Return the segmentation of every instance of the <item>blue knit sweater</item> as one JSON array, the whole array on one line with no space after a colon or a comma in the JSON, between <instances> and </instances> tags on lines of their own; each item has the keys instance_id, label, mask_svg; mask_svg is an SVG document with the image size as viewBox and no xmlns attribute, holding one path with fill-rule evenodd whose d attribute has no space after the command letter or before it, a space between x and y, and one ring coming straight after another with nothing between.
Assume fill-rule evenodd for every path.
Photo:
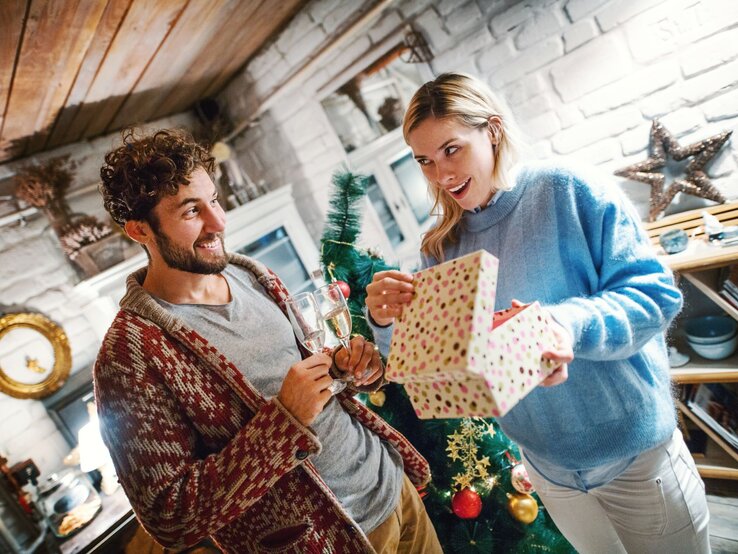
<instances>
[{"instance_id":1,"label":"blue knit sweater","mask_svg":"<svg viewBox=\"0 0 738 554\"><path fill-rule=\"evenodd\" d=\"M513 298L525 302L540 301L573 338L574 361L569 365L569 379L559 386L536 388L498 422L508 436L537 458L562 469L583 470L630 458L669 439L675 427L675 410L670 390L669 367L663 333L681 307L682 299L670 273L657 260L632 206L610 179L557 165L539 163L520 167L514 188L501 194L495 203L477 213L466 212L458 228L457 241L445 248L447 260L484 248L500 260L496 304L497 311L510 306ZM375 328L376 339L384 353L388 350L391 328ZM434 265L437 261L429 258L424 265Z\"/></svg>"}]
</instances>

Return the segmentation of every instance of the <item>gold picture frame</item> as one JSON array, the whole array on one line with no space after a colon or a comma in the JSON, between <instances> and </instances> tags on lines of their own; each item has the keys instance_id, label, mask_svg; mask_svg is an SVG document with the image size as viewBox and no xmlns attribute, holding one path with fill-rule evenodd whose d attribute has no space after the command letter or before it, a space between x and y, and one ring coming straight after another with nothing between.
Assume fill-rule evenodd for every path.
<instances>
[{"instance_id":1,"label":"gold picture frame","mask_svg":"<svg viewBox=\"0 0 738 554\"><path fill-rule=\"evenodd\" d=\"M51 394L63 386L69 375L71 367L71 351L68 339L62 328L40 313L12 313L0 317L0 343L13 330L30 330L41 335L41 338L49 343L53 350L53 360L50 369L44 368L34 356L38 356L38 352L29 347L25 355L25 368L28 372L42 375L40 380L27 382L17 379L10 375L0 359L0 391L13 397L24 399L35 399L42 398ZM16 374L21 370L13 368Z\"/></svg>"}]
</instances>

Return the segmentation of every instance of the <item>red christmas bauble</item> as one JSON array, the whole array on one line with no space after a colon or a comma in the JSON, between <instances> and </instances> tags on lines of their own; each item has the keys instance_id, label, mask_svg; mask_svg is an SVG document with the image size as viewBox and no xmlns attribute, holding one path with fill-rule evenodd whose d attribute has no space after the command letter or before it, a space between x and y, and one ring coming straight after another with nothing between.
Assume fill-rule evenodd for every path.
<instances>
[{"instance_id":1,"label":"red christmas bauble","mask_svg":"<svg viewBox=\"0 0 738 554\"><path fill-rule=\"evenodd\" d=\"M465 488L455 493L452 499L452 510L459 518L466 519L472 519L478 517L481 512L482 506L481 496L474 491L468 488Z\"/></svg>"},{"instance_id":2,"label":"red christmas bauble","mask_svg":"<svg viewBox=\"0 0 738 554\"><path fill-rule=\"evenodd\" d=\"M340 289L345 299L349 299L351 292L351 290L349 286L345 281L342 281L338 280L340 281L335 281L335 283Z\"/></svg>"}]
</instances>

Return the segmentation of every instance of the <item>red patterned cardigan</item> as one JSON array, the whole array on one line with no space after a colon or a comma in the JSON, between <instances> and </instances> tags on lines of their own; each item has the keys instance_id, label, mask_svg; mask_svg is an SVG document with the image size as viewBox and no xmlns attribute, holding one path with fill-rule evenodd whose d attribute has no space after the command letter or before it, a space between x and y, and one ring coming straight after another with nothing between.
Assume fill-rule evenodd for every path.
<instances>
[{"instance_id":1,"label":"red patterned cardigan","mask_svg":"<svg viewBox=\"0 0 738 554\"><path fill-rule=\"evenodd\" d=\"M227 553L267 552L322 553L374 552L366 537L319 476L309 457L321 451L321 443L312 431L298 422L276 399L263 399L237 368L201 336L159 306L141 286L146 269L130 275L120 310L105 338L94 369L95 390L104 441L109 448L122 485L141 523L160 544L174 549L191 545L209 536ZM345 391L338 397L345 410L381 438L391 443L402 455L406 472L415 485L426 484L431 477L427 463L402 435ZM283 310L287 291L279 279L260 262L238 255L231 255L230 262L250 269Z\"/></svg>"}]
</instances>

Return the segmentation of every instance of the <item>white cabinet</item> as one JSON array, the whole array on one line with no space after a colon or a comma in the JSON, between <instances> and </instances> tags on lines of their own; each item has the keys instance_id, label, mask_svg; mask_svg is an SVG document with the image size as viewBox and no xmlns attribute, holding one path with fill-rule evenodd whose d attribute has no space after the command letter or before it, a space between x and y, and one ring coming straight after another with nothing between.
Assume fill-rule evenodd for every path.
<instances>
[{"instance_id":1,"label":"white cabinet","mask_svg":"<svg viewBox=\"0 0 738 554\"><path fill-rule=\"evenodd\" d=\"M398 128L362 148L353 151L348 155L352 171L368 176L367 198L368 216L365 226L379 229L381 236L371 235L374 240L387 256L388 261L396 261L406 270L415 270L419 260L418 255L422 234L430 228L435 218L430 215L432 202L424 176Z\"/></svg>"}]
</instances>

